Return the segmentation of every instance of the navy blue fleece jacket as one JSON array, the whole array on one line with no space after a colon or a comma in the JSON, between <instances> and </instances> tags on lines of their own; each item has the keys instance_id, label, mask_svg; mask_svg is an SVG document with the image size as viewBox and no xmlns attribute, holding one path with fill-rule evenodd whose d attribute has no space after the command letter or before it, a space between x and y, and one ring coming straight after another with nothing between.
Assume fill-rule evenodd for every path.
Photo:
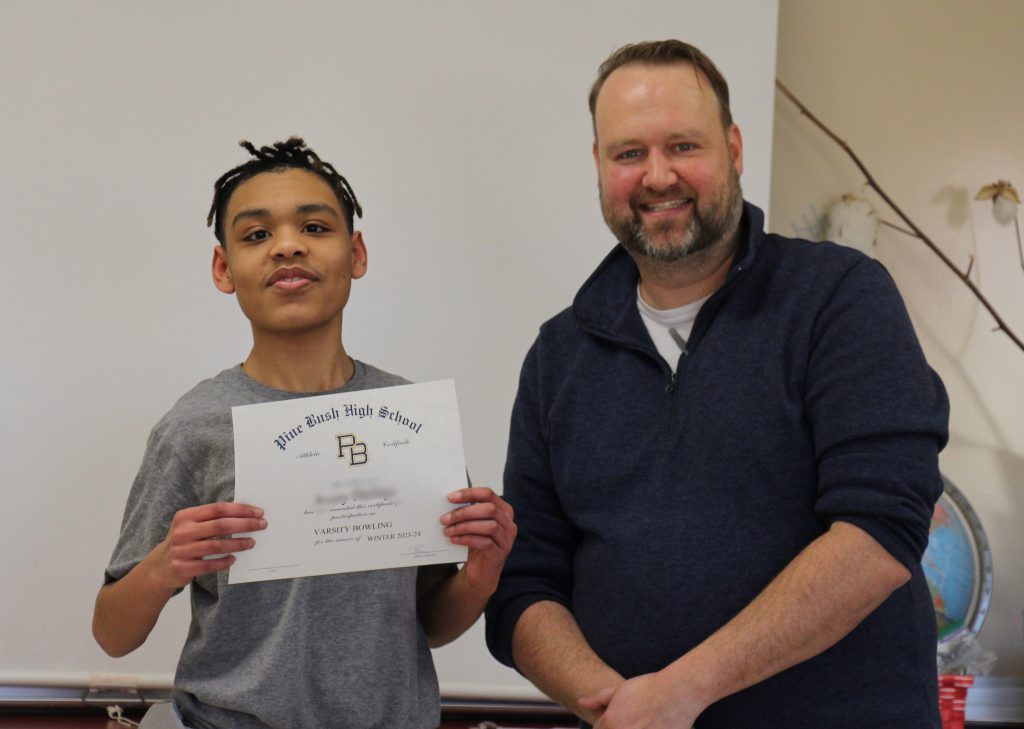
<instances>
[{"instance_id":1,"label":"navy blue fleece jacket","mask_svg":"<svg viewBox=\"0 0 1024 729\"><path fill-rule=\"evenodd\" d=\"M763 234L762 211L747 204L741 244L726 282L702 307L674 377L649 338L636 306L637 266L620 246L613 250L581 289L572 307L544 324L525 361L512 418L503 496L515 507L519 535L487 613L487 643L497 659L512 666L511 635L520 614L535 601L552 600L570 608L588 641L603 660L627 677L658 670L690 650L738 613L805 547L838 519L862 527L912 573L912 578L841 642L822 654L708 708L697 727L937 728L934 612L919 562L926 545L932 509L942 489L936 455L947 439L948 403L942 383L926 363L896 286L880 264L851 249Z\"/></svg>"}]
</instances>

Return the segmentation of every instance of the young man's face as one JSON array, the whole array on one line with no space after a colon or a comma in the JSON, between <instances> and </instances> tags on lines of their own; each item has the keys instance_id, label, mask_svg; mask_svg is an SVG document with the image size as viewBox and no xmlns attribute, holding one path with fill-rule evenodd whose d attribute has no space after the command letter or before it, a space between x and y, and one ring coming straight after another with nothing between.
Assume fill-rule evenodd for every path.
<instances>
[{"instance_id":1,"label":"young man's face","mask_svg":"<svg viewBox=\"0 0 1024 729\"><path fill-rule=\"evenodd\" d=\"M736 125L723 130L718 103L710 82L688 64L654 66L635 63L618 68L606 80L596 101L594 156L598 171L601 206L606 221L619 241L633 253L667 261L678 260L710 247L735 231L743 208L738 176L742 171L742 141Z\"/></svg>"},{"instance_id":2,"label":"young man's face","mask_svg":"<svg viewBox=\"0 0 1024 729\"><path fill-rule=\"evenodd\" d=\"M281 171L261 173L240 184L233 193L225 210L224 223L225 248L215 246L212 268L215 285L223 292L236 294L240 306L252 325L254 334L296 334L322 330L326 336L338 337L344 307L348 300L352 279L361 277L366 272L367 254L360 232L349 234L337 196L324 179L306 170L290 168Z\"/></svg>"}]
</instances>

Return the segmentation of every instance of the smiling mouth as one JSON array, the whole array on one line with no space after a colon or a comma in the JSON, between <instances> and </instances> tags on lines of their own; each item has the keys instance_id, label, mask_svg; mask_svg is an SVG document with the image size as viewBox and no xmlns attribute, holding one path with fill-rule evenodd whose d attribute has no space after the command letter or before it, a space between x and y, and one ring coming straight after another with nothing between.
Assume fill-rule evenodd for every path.
<instances>
[{"instance_id":1,"label":"smiling mouth","mask_svg":"<svg viewBox=\"0 0 1024 729\"><path fill-rule=\"evenodd\" d=\"M667 200L658 202L646 203L642 203L638 206L645 212L663 212L682 208L690 204L694 198L679 198L677 199Z\"/></svg>"}]
</instances>

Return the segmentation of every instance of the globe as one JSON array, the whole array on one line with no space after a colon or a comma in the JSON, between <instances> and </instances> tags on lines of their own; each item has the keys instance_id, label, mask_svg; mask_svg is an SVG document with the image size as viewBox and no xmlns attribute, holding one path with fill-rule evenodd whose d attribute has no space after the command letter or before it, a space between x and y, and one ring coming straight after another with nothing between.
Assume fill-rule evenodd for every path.
<instances>
[{"instance_id":1,"label":"globe","mask_svg":"<svg viewBox=\"0 0 1024 729\"><path fill-rule=\"evenodd\" d=\"M944 476L944 492L935 507L930 529L929 543L922 560L923 569L931 592L937 620L939 645L952 644L968 635L974 637L979 632L988 610L992 587L992 559L987 539L975 512L961 492Z\"/></svg>"}]
</instances>

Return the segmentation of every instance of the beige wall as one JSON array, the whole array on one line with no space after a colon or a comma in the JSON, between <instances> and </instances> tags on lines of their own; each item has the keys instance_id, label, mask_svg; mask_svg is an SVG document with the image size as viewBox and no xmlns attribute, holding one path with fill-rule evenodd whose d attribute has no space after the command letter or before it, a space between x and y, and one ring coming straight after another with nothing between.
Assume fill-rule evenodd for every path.
<instances>
[{"instance_id":1,"label":"beige wall","mask_svg":"<svg viewBox=\"0 0 1024 729\"><path fill-rule=\"evenodd\" d=\"M1019 265L1014 230L994 222L990 203L972 200L979 187L1002 177L1024 190L1024 3L1016 0L967 1L780 0L777 76L802 102L851 146L884 190L954 261L964 267L975 256L972 277L1011 327L1024 339L1024 272ZM992 333L993 322L973 296L921 242L883 227L873 253L890 269L905 298L930 362L946 383L951 399L951 441L940 459L944 473L960 487L976 509L992 544L995 573L993 600L980 642L1000 656L994 674L1024 675L1024 354L1000 333ZM863 178L844 153L806 120L784 96L776 94L770 229L790 236L845 191L861 191ZM883 219L898 222L896 216L869 192Z\"/></svg>"}]
</instances>

